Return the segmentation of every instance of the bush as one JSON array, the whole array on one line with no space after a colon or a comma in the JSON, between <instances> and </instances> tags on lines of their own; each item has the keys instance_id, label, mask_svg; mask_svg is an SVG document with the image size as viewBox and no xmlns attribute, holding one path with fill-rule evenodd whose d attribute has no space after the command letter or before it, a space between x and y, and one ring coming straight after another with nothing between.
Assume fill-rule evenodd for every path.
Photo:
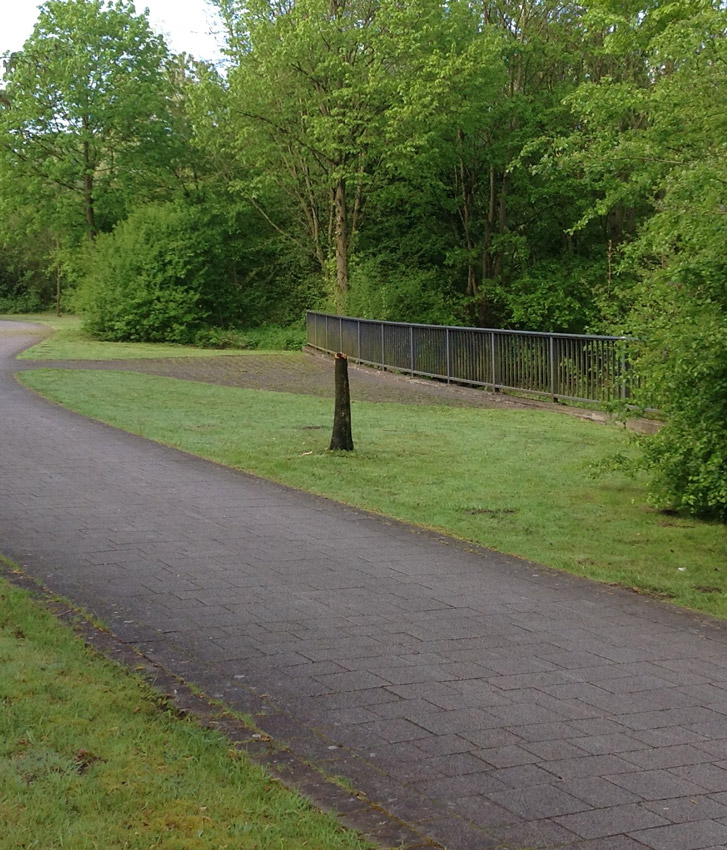
<instances>
[{"instance_id":1,"label":"bush","mask_svg":"<svg viewBox=\"0 0 727 850\"><path fill-rule=\"evenodd\" d=\"M643 391L649 392L667 421L658 434L643 441L643 465L652 473L654 495L659 503L707 518L727 521L727 316L711 304L698 306L679 303L679 312L666 311L661 320L652 322L649 349L639 367L647 380Z\"/></svg>"},{"instance_id":2,"label":"bush","mask_svg":"<svg viewBox=\"0 0 727 850\"><path fill-rule=\"evenodd\" d=\"M598 312L593 303L593 293L597 290L599 282L606 277L605 269L593 261L575 256L565 256L557 259L534 262L517 277L505 285L499 284L494 286L491 295L505 326L519 329L558 332L583 333L598 321Z\"/></svg>"},{"instance_id":3,"label":"bush","mask_svg":"<svg viewBox=\"0 0 727 850\"><path fill-rule=\"evenodd\" d=\"M405 268L378 257L357 258L351 263L350 276L350 288L343 311L350 316L427 324L450 325L459 323L458 316L461 311L460 301L449 291L445 272L435 269Z\"/></svg>"},{"instance_id":4,"label":"bush","mask_svg":"<svg viewBox=\"0 0 727 850\"><path fill-rule=\"evenodd\" d=\"M722 155L700 162L687 161L668 178L658 211L645 227L633 250L645 270L635 314L635 330L646 342L646 351L638 366L643 375L644 391L664 415L667 424L655 438L645 441L645 463L654 475L657 495L672 506L706 518L727 521L727 255L727 217L724 213L724 188L727 183L727 166ZM727 82L723 61L720 65L721 80Z\"/></svg>"},{"instance_id":5,"label":"bush","mask_svg":"<svg viewBox=\"0 0 727 850\"><path fill-rule=\"evenodd\" d=\"M23 314L41 312L48 307L37 292L28 292L13 296L0 297L0 314Z\"/></svg>"},{"instance_id":6,"label":"bush","mask_svg":"<svg viewBox=\"0 0 727 850\"><path fill-rule=\"evenodd\" d=\"M300 350L306 343L306 330L299 324L291 327L269 326L244 330L238 329L227 329L210 327L204 328L197 332L194 341L197 346L220 349L227 349Z\"/></svg>"},{"instance_id":7,"label":"bush","mask_svg":"<svg viewBox=\"0 0 727 850\"><path fill-rule=\"evenodd\" d=\"M249 337L245 331L233 329L212 327L205 327L196 332L194 339L194 345L199 347L223 350L231 349L238 350L253 349L257 348L257 342Z\"/></svg>"},{"instance_id":8,"label":"bush","mask_svg":"<svg viewBox=\"0 0 727 850\"><path fill-rule=\"evenodd\" d=\"M247 331L248 337L256 342L256 347L260 349L275 350L299 350L307 343L307 335L303 323L287 327L269 325Z\"/></svg>"},{"instance_id":9,"label":"bush","mask_svg":"<svg viewBox=\"0 0 727 850\"><path fill-rule=\"evenodd\" d=\"M23 233L14 238L8 238L0 244L0 313L14 314L40 312L55 304L55 281L50 258L48 254L49 247L43 233L33 239Z\"/></svg>"},{"instance_id":10,"label":"bush","mask_svg":"<svg viewBox=\"0 0 727 850\"><path fill-rule=\"evenodd\" d=\"M108 340L186 343L192 342L207 313L203 305L205 296L214 286L214 274L219 246L215 231L207 226L197 209L174 204L140 207L116 227L112 233L99 235L87 253L84 272L75 303L83 316L86 329L98 338Z\"/></svg>"}]
</instances>

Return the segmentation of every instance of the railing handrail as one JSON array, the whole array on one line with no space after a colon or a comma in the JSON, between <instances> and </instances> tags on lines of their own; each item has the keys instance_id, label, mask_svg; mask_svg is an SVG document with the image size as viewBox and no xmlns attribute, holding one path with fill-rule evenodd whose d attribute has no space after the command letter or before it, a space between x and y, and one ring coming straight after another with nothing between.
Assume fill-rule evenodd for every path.
<instances>
[{"instance_id":1,"label":"railing handrail","mask_svg":"<svg viewBox=\"0 0 727 850\"><path fill-rule=\"evenodd\" d=\"M600 404L629 398L633 379L630 367L629 337L562 333L408 323L343 316L309 310L306 315L308 344L313 348L330 353L341 351L357 362L443 381L490 388L494 391L509 390L548 396L552 398Z\"/></svg>"},{"instance_id":2,"label":"railing handrail","mask_svg":"<svg viewBox=\"0 0 727 850\"><path fill-rule=\"evenodd\" d=\"M484 328L478 327L397 322L388 320L371 319L327 313L319 311L307 310L306 315L317 316L339 320L353 321L361 323L392 326L442 330L462 330L472 332L492 333L506 335L517 335L591 340L618 341L636 341L635 337L586 334L580 334L557 332L525 331L521 330L496 328Z\"/></svg>"}]
</instances>

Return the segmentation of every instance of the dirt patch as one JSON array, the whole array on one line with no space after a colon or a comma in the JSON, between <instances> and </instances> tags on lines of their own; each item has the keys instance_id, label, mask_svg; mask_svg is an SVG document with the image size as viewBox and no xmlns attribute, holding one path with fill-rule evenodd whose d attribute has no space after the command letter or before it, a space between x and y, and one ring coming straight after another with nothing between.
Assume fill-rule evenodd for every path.
<instances>
[{"instance_id":1,"label":"dirt patch","mask_svg":"<svg viewBox=\"0 0 727 850\"><path fill-rule=\"evenodd\" d=\"M100 361L16 361L18 369L61 368L128 371L220 385L333 398L333 361L328 356L307 351L300 353L226 355L222 357L182 357L151 359ZM598 422L609 422L609 416L601 411L518 397L476 388L451 385L437 381L410 377L396 373L350 363L349 374L352 399L378 403L395 403L417 405L440 405L453 407L548 410ZM633 420L628 427L647 432L658 430L658 423L645 420Z\"/></svg>"}]
</instances>

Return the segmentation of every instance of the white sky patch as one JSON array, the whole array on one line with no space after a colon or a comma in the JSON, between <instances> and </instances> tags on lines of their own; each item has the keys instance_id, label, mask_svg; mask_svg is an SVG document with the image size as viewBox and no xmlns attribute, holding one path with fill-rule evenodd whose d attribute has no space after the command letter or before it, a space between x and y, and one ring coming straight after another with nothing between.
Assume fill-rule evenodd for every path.
<instances>
[{"instance_id":1,"label":"white sky patch","mask_svg":"<svg viewBox=\"0 0 727 850\"><path fill-rule=\"evenodd\" d=\"M203 60L218 62L221 58L220 46L222 42L213 34L221 30L216 10L204 0L139 0L134 4L138 13L149 8L149 19L153 29L164 35L170 50L176 53L185 52ZM29 0L0 0L0 56L21 49L25 41L30 35L37 19L40 3Z\"/></svg>"},{"instance_id":2,"label":"white sky patch","mask_svg":"<svg viewBox=\"0 0 727 850\"><path fill-rule=\"evenodd\" d=\"M154 30L163 34L171 50L176 53L183 52L189 53L200 59L213 62L221 60L220 50L221 42L214 34L221 31L220 21L215 9L203 0L147 0L136 4L137 10L148 8L150 22Z\"/></svg>"}]
</instances>

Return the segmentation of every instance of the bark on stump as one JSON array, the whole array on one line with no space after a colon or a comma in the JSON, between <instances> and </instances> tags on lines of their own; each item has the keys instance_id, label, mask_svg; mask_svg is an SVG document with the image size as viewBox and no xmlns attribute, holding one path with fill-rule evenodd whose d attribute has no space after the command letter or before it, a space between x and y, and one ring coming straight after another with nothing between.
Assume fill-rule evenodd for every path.
<instances>
[{"instance_id":1,"label":"bark on stump","mask_svg":"<svg viewBox=\"0 0 727 850\"><path fill-rule=\"evenodd\" d=\"M333 429L329 450L339 450L352 451L354 448L351 429L351 420L350 397L347 356L342 353L336 353L334 361L335 369L335 403Z\"/></svg>"}]
</instances>

